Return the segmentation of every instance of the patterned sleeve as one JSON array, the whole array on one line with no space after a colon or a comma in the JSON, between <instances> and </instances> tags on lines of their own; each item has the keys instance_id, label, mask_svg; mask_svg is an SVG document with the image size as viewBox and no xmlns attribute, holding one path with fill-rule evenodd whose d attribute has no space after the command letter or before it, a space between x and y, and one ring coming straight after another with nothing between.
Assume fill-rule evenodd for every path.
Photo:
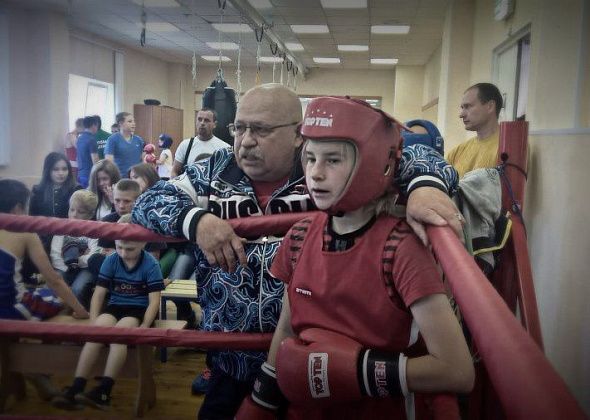
<instances>
[{"instance_id":1,"label":"patterned sleeve","mask_svg":"<svg viewBox=\"0 0 590 420\"><path fill-rule=\"evenodd\" d=\"M443 282L432 256L414 234L410 234L400 242L396 251L393 269L393 282L398 293L406 307L409 308L414 302L423 297L434 294L441 293L445 293Z\"/></svg>"},{"instance_id":2,"label":"patterned sleeve","mask_svg":"<svg viewBox=\"0 0 590 420\"><path fill-rule=\"evenodd\" d=\"M395 178L395 183L399 186L401 191L409 195L411 191L418 187L429 186L440 189L452 196L456 192L459 178L455 169L448 163L444 159L441 155L432 148L422 144L416 144L403 148L401 160L400 160Z\"/></svg>"},{"instance_id":3,"label":"patterned sleeve","mask_svg":"<svg viewBox=\"0 0 590 420\"><path fill-rule=\"evenodd\" d=\"M198 220L206 211L210 189L211 171L215 165L215 156L219 154L214 154L209 160L189 165L183 175L169 181L160 181L140 196L136 202L132 211L132 221L160 234L186 238L195 243L196 227Z\"/></svg>"}]
</instances>

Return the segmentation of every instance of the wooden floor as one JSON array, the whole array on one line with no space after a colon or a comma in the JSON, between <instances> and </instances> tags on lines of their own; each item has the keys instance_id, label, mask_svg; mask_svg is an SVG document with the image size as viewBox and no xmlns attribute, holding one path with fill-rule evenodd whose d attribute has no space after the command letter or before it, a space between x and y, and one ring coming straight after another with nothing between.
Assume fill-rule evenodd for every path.
<instances>
[{"instance_id":1,"label":"wooden floor","mask_svg":"<svg viewBox=\"0 0 590 420\"><path fill-rule=\"evenodd\" d=\"M155 356L154 367L157 392L157 401L156 406L146 412L145 419L194 419L204 397L191 395L190 386L193 379L205 366L205 354L189 349L169 349L167 362L162 364L159 360L159 351ZM118 379L115 384L112 395L111 407L109 411L101 411L90 408L74 411L67 411L54 408L51 404L40 399L31 384L27 382L27 397L21 401L16 401L13 397L8 401L4 415L13 416L53 416L79 418L133 418L133 407L137 382L132 379ZM70 385L73 376L66 376L60 377L54 377L53 381L60 389L64 386ZM94 380L90 380L87 389L95 385Z\"/></svg>"}]
</instances>

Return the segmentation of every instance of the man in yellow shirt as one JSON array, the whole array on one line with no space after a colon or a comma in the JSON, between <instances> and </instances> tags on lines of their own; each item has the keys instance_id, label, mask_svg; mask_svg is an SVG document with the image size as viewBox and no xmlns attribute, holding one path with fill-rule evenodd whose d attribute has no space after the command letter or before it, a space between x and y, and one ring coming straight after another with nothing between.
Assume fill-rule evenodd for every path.
<instances>
[{"instance_id":1,"label":"man in yellow shirt","mask_svg":"<svg viewBox=\"0 0 590 420\"><path fill-rule=\"evenodd\" d=\"M496 166L499 143L499 130L498 117L503 105L503 99L501 93L495 85L488 83L477 83L466 90L462 99L460 117L463 121L466 131L476 131L477 135L452 149L445 159L456 168L461 179L468 172L476 169Z\"/></svg>"}]
</instances>

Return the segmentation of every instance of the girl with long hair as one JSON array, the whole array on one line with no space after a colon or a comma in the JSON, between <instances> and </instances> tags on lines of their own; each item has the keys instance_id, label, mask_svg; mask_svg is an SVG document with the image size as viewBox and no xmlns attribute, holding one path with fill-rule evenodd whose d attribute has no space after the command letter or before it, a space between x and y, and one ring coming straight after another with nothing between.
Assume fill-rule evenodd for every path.
<instances>
[{"instance_id":1,"label":"girl with long hair","mask_svg":"<svg viewBox=\"0 0 590 420\"><path fill-rule=\"evenodd\" d=\"M29 214L36 216L43 216L64 218L68 218L69 200L74 191L81 188L75 180L70 162L64 154L55 152L51 152L45 157L42 175L41 182L33 187L31 196Z\"/></svg>"},{"instance_id":2,"label":"girl with long hair","mask_svg":"<svg viewBox=\"0 0 590 420\"><path fill-rule=\"evenodd\" d=\"M96 220L100 220L105 216L113 212L114 208L113 190L112 186L118 182L121 178L119 170L115 164L107 159L103 159L94 164L91 171L88 189L89 190L97 195L98 199L98 204L95 217Z\"/></svg>"}]
</instances>

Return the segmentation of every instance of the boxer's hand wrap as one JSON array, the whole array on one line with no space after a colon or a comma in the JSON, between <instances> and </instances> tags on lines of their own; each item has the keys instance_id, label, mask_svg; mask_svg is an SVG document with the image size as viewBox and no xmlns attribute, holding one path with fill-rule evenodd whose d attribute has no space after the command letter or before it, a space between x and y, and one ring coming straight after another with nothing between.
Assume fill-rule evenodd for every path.
<instances>
[{"instance_id":1,"label":"boxer's hand wrap","mask_svg":"<svg viewBox=\"0 0 590 420\"><path fill-rule=\"evenodd\" d=\"M393 353L371 349L363 351L358 360L358 377L361 390L363 394L371 397L381 397L381 398L398 396L408 394L405 375L407 358L401 353Z\"/></svg>"},{"instance_id":2,"label":"boxer's hand wrap","mask_svg":"<svg viewBox=\"0 0 590 420\"><path fill-rule=\"evenodd\" d=\"M251 395L253 401L261 406L271 410L278 410L286 401L277 383L276 372L275 368L266 362L262 364L261 370L254 383L253 391Z\"/></svg>"}]
</instances>

